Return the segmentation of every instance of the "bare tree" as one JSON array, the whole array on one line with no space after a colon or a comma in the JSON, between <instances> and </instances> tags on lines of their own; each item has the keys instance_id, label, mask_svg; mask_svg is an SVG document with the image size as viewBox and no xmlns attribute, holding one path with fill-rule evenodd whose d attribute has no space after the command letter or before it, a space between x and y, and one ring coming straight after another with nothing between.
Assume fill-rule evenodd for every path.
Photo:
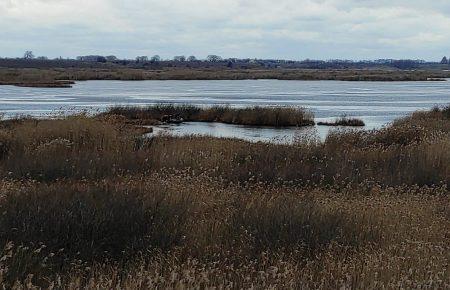
<instances>
[{"instance_id":1,"label":"bare tree","mask_svg":"<svg viewBox=\"0 0 450 290\"><path fill-rule=\"evenodd\" d=\"M449 64L449 61L446 56L444 56L441 61L440 63L443 64Z\"/></svg>"},{"instance_id":2,"label":"bare tree","mask_svg":"<svg viewBox=\"0 0 450 290\"><path fill-rule=\"evenodd\" d=\"M113 62L118 60L118 59L117 57L113 55L110 55L105 57L108 62Z\"/></svg>"},{"instance_id":3,"label":"bare tree","mask_svg":"<svg viewBox=\"0 0 450 290\"><path fill-rule=\"evenodd\" d=\"M184 62L186 61L186 57L184 56L175 56L173 60L177 62Z\"/></svg>"},{"instance_id":4,"label":"bare tree","mask_svg":"<svg viewBox=\"0 0 450 290\"><path fill-rule=\"evenodd\" d=\"M153 62L160 62L161 61L161 57L159 55L155 55L151 57L150 61Z\"/></svg>"},{"instance_id":5,"label":"bare tree","mask_svg":"<svg viewBox=\"0 0 450 290\"><path fill-rule=\"evenodd\" d=\"M136 62L146 62L148 61L148 57L146 56L139 56L137 57L136 58Z\"/></svg>"},{"instance_id":6,"label":"bare tree","mask_svg":"<svg viewBox=\"0 0 450 290\"><path fill-rule=\"evenodd\" d=\"M207 61L212 62L217 62L222 60L222 57L221 57L217 55L208 55L207 57Z\"/></svg>"},{"instance_id":7,"label":"bare tree","mask_svg":"<svg viewBox=\"0 0 450 290\"><path fill-rule=\"evenodd\" d=\"M24 53L24 57L22 58L27 59L34 59L35 56L34 55L32 51L27 51Z\"/></svg>"},{"instance_id":8,"label":"bare tree","mask_svg":"<svg viewBox=\"0 0 450 290\"><path fill-rule=\"evenodd\" d=\"M197 61L197 58L194 56L189 56L187 59L187 61L192 62Z\"/></svg>"}]
</instances>

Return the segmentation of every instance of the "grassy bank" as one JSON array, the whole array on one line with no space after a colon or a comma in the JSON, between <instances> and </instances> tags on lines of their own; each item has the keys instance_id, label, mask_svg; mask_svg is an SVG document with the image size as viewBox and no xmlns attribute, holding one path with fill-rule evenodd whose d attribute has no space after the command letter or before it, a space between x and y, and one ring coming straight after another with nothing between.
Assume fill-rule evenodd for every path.
<instances>
[{"instance_id":1,"label":"grassy bank","mask_svg":"<svg viewBox=\"0 0 450 290\"><path fill-rule=\"evenodd\" d=\"M125 288L129 289L214 287L233 288L315 288L319 289L352 288L447 288L450 284L448 264L450 249L450 205L448 186L450 179L450 108L412 114L379 131L351 132L335 132L322 142L307 137L290 146L201 137L143 139L140 133L125 126L120 117L96 118L75 116L59 120L20 119L0 123L0 246L3 250L0 261L0 283L8 289L33 286L64 288Z\"/></svg>"},{"instance_id":2,"label":"grassy bank","mask_svg":"<svg viewBox=\"0 0 450 290\"><path fill-rule=\"evenodd\" d=\"M55 83L59 80L81 81L90 80L200 80L236 80L267 79L290 80L328 80L351 81L430 81L443 80L450 77L449 72L434 70L391 70L369 69L286 69L243 69L209 68L178 68L144 69L121 67L89 68L68 68L0 68L0 84L26 84Z\"/></svg>"},{"instance_id":3,"label":"grassy bank","mask_svg":"<svg viewBox=\"0 0 450 290\"><path fill-rule=\"evenodd\" d=\"M14 69L0 68L0 85L10 85L22 87L34 87L57 88L69 88L73 85L75 80L70 80L62 78L57 77L58 70L22 69Z\"/></svg>"},{"instance_id":4,"label":"grassy bank","mask_svg":"<svg viewBox=\"0 0 450 290\"><path fill-rule=\"evenodd\" d=\"M156 105L145 107L116 107L110 109L105 113L100 116L117 116L121 118L125 118L127 121L142 124L168 123L187 122L217 122L240 125L263 126L283 127L296 126L307 126L314 125L313 114L305 109L301 108L281 107L260 107L234 108L225 106L203 107L184 105Z\"/></svg>"},{"instance_id":5,"label":"grassy bank","mask_svg":"<svg viewBox=\"0 0 450 290\"><path fill-rule=\"evenodd\" d=\"M31 87L52 88L70 88L76 82L72 81L54 80L48 80L46 81L42 80L38 81L30 81L24 80L26 81L0 81L0 85L9 85L21 87Z\"/></svg>"}]
</instances>

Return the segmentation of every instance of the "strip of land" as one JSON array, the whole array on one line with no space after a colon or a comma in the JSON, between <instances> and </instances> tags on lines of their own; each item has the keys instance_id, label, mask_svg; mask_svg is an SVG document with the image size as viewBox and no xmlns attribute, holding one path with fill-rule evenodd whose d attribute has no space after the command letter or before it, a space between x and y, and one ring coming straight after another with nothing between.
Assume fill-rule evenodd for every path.
<instances>
[{"instance_id":1,"label":"strip of land","mask_svg":"<svg viewBox=\"0 0 450 290\"><path fill-rule=\"evenodd\" d=\"M76 67L52 68L0 68L0 84L8 85L45 86L54 87L70 85L69 81L104 80L122 80L126 81L145 80L241 80L264 79L291 80L328 80L351 81L442 81L450 77L450 72L435 70L392 70L370 69L287 69L243 69L221 68L173 68L151 69L120 67L96 67L92 68L86 67L80 68Z\"/></svg>"},{"instance_id":2,"label":"strip of land","mask_svg":"<svg viewBox=\"0 0 450 290\"><path fill-rule=\"evenodd\" d=\"M317 125L322 126L344 126L361 127L365 126L365 125L364 121L361 120L356 118L346 117L341 117L333 121L326 121L318 122Z\"/></svg>"},{"instance_id":3,"label":"strip of land","mask_svg":"<svg viewBox=\"0 0 450 290\"><path fill-rule=\"evenodd\" d=\"M52 80L34 81L28 80L30 81L0 81L0 85L9 85L21 87L33 87L52 88L70 88L75 83L74 81L66 80Z\"/></svg>"}]
</instances>

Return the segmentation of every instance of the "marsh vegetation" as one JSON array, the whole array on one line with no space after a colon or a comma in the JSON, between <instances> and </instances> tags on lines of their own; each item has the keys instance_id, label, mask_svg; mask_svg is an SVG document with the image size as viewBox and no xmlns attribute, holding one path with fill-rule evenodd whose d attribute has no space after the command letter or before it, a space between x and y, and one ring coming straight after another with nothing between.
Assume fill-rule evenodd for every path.
<instances>
[{"instance_id":1,"label":"marsh vegetation","mask_svg":"<svg viewBox=\"0 0 450 290\"><path fill-rule=\"evenodd\" d=\"M344 126L361 127L365 126L365 122L360 119L346 116L342 116L333 121L328 121L318 122L317 125L322 126Z\"/></svg>"},{"instance_id":2,"label":"marsh vegetation","mask_svg":"<svg viewBox=\"0 0 450 290\"><path fill-rule=\"evenodd\" d=\"M265 79L288 80L328 80L351 81L443 81L450 76L449 71L433 70L403 70L381 69L315 69L257 68L232 68L202 67L198 68L190 67L139 68L116 66L93 66L86 65L79 67L66 66L62 67L36 67L0 68L0 85L44 86L44 84L51 85L70 85L69 81L108 80L137 81L142 80L248 80Z\"/></svg>"},{"instance_id":3,"label":"marsh vegetation","mask_svg":"<svg viewBox=\"0 0 450 290\"><path fill-rule=\"evenodd\" d=\"M159 104L159 105L140 107L113 107L100 116L116 116L123 118L132 123L145 124L171 123L188 122L217 122L229 124L255 126L289 127L310 126L315 124L313 113L303 108L293 107L256 107L235 108L228 106L221 106L203 107L188 105Z\"/></svg>"},{"instance_id":4,"label":"marsh vegetation","mask_svg":"<svg viewBox=\"0 0 450 290\"><path fill-rule=\"evenodd\" d=\"M450 179L450 108L415 113L377 131L336 131L323 141L308 137L292 145L244 142L240 140L190 136L180 138L165 136L147 139L116 115L97 117L78 115L55 120L21 118L0 122L0 241L2 250L0 262L0 283L9 288L53 287L58 288L126 288L130 289L219 287L226 288L309 288L320 289L353 288L448 288L450 284L448 262L450 258L450 204L448 186Z\"/></svg>"}]
</instances>

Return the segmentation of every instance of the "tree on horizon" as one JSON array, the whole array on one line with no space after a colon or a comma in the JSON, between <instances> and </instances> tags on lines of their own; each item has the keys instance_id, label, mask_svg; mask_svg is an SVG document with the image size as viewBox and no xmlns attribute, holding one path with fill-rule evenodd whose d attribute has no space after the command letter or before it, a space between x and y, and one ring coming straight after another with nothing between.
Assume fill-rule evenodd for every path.
<instances>
[{"instance_id":1,"label":"tree on horizon","mask_svg":"<svg viewBox=\"0 0 450 290\"><path fill-rule=\"evenodd\" d=\"M23 58L26 59L34 59L35 57L32 51L26 51L24 54Z\"/></svg>"}]
</instances>

